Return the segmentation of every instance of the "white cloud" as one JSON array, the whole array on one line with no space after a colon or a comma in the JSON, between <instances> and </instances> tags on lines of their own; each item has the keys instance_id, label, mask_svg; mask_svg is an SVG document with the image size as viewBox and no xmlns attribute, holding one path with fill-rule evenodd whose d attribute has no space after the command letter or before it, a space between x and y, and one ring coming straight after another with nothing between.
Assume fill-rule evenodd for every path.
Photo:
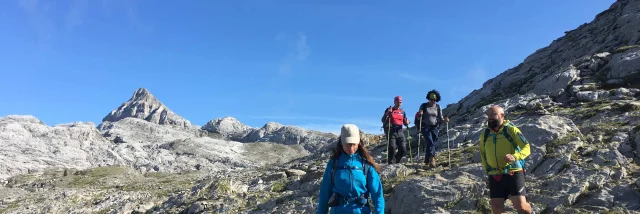
<instances>
[{"instance_id":1,"label":"white cloud","mask_svg":"<svg viewBox=\"0 0 640 214\"><path fill-rule=\"evenodd\" d=\"M275 36L275 40L288 43L292 47L279 65L278 70L280 75L284 75L289 74L296 63L308 60L311 53L311 49L307 42L307 36L303 33L298 33L295 38L296 39L291 39L287 33L283 32L280 32Z\"/></svg>"},{"instance_id":2,"label":"white cloud","mask_svg":"<svg viewBox=\"0 0 640 214\"><path fill-rule=\"evenodd\" d=\"M321 117L313 116L299 115L287 116L271 115L266 116L246 116L249 118L256 119L260 119L283 120L309 120L322 121L342 123L350 123L366 125L371 126L381 126L381 123L377 120L352 118L352 119Z\"/></svg>"},{"instance_id":3,"label":"white cloud","mask_svg":"<svg viewBox=\"0 0 640 214\"><path fill-rule=\"evenodd\" d=\"M310 54L310 48L308 44L307 43L307 39L305 35L301 33L298 33L298 37L296 41L296 58L299 60L307 60L307 59Z\"/></svg>"},{"instance_id":4,"label":"white cloud","mask_svg":"<svg viewBox=\"0 0 640 214\"><path fill-rule=\"evenodd\" d=\"M280 74L284 74L289 73L289 72L291 69L291 63L287 61L286 61L282 63L281 63L278 70Z\"/></svg>"},{"instance_id":5,"label":"white cloud","mask_svg":"<svg viewBox=\"0 0 640 214\"><path fill-rule=\"evenodd\" d=\"M379 133L382 125L380 121L374 119L354 118L335 118L323 117L300 115L288 115L286 116L273 115L269 116L246 116L247 118L258 119L264 119L277 121L288 120L299 120L306 121L299 125L293 125L300 127L312 130L318 130L316 131L327 130L331 130L339 132L342 125L347 123L356 125L366 133Z\"/></svg>"},{"instance_id":6,"label":"white cloud","mask_svg":"<svg viewBox=\"0 0 640 214\"><path fill-rule=\"evenodd\" d=\"M343 124L329 123L306 123L308 124L295 125L298 127L303 128L309 130L319 131L322 132L333 133L337 135L340 135L340 130ZM382 132L379 127L365 126L357 124L356 124L361 131L368 134L378 134L382 133Z\"/></svg>"},{"instance_id":7,"label":"white cloud","mask_svg":"<svg viewBox=\"0 0 640 214\"><path fill-rule=\"evenodd\" d=\"M475 66L475 67L468 71L465 75L466 80L474 83L478 83L479 82L481 84L485 82L488 78L488 75L486 71L482 66L478 65Z\"/></svg>"},{"instance_id":8,"label":"white cloud","mask_svg":"<svg viewBox=\"0 0 640 214\"><path fill-rule=\"evenodd\" d=\"M277 41L286 41L288 39L288 35L284 32L280 31L282 32L280 32L276 35L274 39Z\"/></svg>"},{"instance_id":9,"label":"white cloud","mask_svg":"<svg viewBox=\"0 0 640 214\"><path fill-rule=\"evenodd\" d=\"M455 96L461 93L462 94L466 95L472 92L473 90L481 88L483 83L489 78L487 71L483 67L482 65L474 65L470 70L465 73L462 77L461 83L463 82L466 84L460 84L456 87L451 88L450 93Z\"/></svg>"},{"instance_id":10,"label":"white cloud","mask_svg":"<svg viewBox=\"0 0 640 214\"><path fill-rule=\"evenodd\" d=\"M36 33L36 35L41 46L48 46L54 35L55 28L53 20L46 16L46 15L43 11L48 10L49 6L45 1L45 5L41 4L38 0L20 0L19 4L23 11L26 13L29 20Z\"/></svg>"},{"instance_id":11,"label":"white cloud","mask_svg":"<svg viewBox=\"0 0 640 214\"><path fill-rule=\"evenodd\" d=\"M83 22L83 16L86 10L87 6L87 0L75 0L71 3L70 10L66 15L65 25L67 29L71 29L82 24Z\"/></svg>"},{"instance_id":12,"label":"white cloud","mask_svg":"<svg viewBox=\"0 0 640 214\"><path fill-rule=\"evenodd\" d=\"M399 74L399 78L400 77L410 81L417 83L439 84L446 84L446 80L439 79L431 77L430 77L427 75L419 75L411 73L405 72L403 72Z\"/></svg>"},{"instance_id":13,"label":"white cloud","mask_svg":"<svg viewBox=\"0 0 640 214\"><path fill-rule=\"evenodd\" d=\"M391 100L388 98L378 97L362 96L342 95L320 94L314 94L311 93L307 94L301 94L301 96L308 97L310 97L314 99L321 99L325 100L329 99L340 100L352 101L365 102L388 102Z\"/></svg>"},{"instance_id":14,"label":"white cloud","mask_svg":"<svg viewBox=\"0 0 640 214\"><path fill-rule=\"evenodd\" d=\"M321 132L332 133L338 135L340 135L340 129L342 125L343 124L318 124L308 123L310 124L306 124L298 125L296 126L304 129L317 131Z\"/></svg>"},{"instance_id":15,"label":"white cloud","mask_svg":"<svg viewBox=\"0 0 640 214\"><path fill-rule=\"evenodd\" d=\"M50 46L56 36L63 35L60 31L70 31L79 26L85 24L85 16L89 11L87 12L88 4L96 2L88 0L72 0L61 6L58 5L66 3L55 1L27 0L20 0L19 5L22 10L27 16L34 30L38 40L41 46L46 47ZM137 13L135 1L131 0L122 0L116 4L122 9L122 14L134 28L149 31L151 27L142 23ZM112 0L102 0L101 3L102 8L109 16L111 12L110 8L115 2ZM57 8L67 8L67 11L63 11L63 17L56 16L53 12L58 12Z\"/></svg>"}]
</instances>

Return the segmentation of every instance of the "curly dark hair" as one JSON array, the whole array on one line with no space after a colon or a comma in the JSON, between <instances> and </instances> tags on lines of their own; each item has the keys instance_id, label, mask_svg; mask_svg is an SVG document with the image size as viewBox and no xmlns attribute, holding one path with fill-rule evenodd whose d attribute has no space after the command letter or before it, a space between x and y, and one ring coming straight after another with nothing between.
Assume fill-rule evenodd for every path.
<instances>
[{"instance_id":1,"label":"curly dark hair","mask_svg":"<svg viewBox=\"0 0 640 214\"><path fill-rule=\"evenodd\" d=\"M434 94L436 95L436 100L434 101L439 102L441 100L441 96L439 92L437 90L433 89L434 90L429 91L427 94L426 98L429 99L429 95L433 93Z\"/></svg>"},{"instance_id":2,"label":"curly dark hair","mask_svg":"<svg viewBox=\"0 0 640 214\"><path fill-rule=\"evenodd\" d=\"M357 151L361 157L362 158L368 162L371 166L373 166L376 171L379 175L381 169L379 165L375 163L375 161L368 151L365 147L364 140L360 139L359 146ZM336 144L333 149L333 153L331 157L331 159L337 160L338 159L340 155L344 153L344 151L342 147L342 143L340 138L338 138L338 140Z\"/></svg>"}]
</instances>

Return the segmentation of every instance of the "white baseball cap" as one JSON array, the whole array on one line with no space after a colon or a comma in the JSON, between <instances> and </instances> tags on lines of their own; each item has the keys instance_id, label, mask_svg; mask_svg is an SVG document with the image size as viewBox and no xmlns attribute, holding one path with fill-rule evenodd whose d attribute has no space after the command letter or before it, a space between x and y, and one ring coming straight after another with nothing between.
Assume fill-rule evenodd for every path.
<instances>
[{"instance_id":1,"label":"white baseball cap","mask_svg":"<svg viewBox=\"0 0 640 214\"><path fill-rule=\"evenodd\" d=\"M341 129L341 140L343 143L352 144L359 144L360 142L360 135L359 128L354 124L344 124Z\"/></svg>"}]
</instances>

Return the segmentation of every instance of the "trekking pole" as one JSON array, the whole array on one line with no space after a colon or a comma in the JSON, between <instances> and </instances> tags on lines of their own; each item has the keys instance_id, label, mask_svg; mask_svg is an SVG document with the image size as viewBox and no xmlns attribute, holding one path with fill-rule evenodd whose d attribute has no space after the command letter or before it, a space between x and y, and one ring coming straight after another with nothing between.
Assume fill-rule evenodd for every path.
<instances>
[{"instance_id":1,"label":"trekking pole","mask_svg":"<svg viewBox=\"0 0 640 214\"><path fill-rule=\"evenodd\" d=\"M387 139L388 139L387 150L387 162L390 163L389 155L390 145L390 135L391 121L391 117L388 116L388 125L387 123L388 128Z\"/></svg>"},{"instance_id":2,"label":"trekking pole","mask_svg":"<svg viewBox=\"0 0 640 214\"><path fill-rule=\"evenodd\" d=\"M418 149L417 158L419 161L420 157L420 148L421 134L422 128L421 130L422 120L422 115L420 115L420 117L419 122L420 120L418 127L419 127L418 134Z\"/></svg>"},{"instance_id":3,"label":"trekking pole","mask_svg":"<svg viewBox=\"0 0 640 214\"><path fill-rule=\"evenodd\" d=\"M409 151L410 149L409 153L410 157L410 162L413 163L411 148L411 138L409 130L409 125L405 125L407 126L406 133L407 131L407 139L409 146Z\"/></svg>"},{"instance_id":4,"label":"trekking pole","mask_svg":"<svg viewBox=\"0 0 640 214\"><path fill-rule=\"evenodd\" d=\"M446 123L446 129L447 141L448 149L449 167L451 167L451 153L449 143L450 145L449 141L450 143L449 136L449 126L447 121Z\"/></svg>"}]
</instances>

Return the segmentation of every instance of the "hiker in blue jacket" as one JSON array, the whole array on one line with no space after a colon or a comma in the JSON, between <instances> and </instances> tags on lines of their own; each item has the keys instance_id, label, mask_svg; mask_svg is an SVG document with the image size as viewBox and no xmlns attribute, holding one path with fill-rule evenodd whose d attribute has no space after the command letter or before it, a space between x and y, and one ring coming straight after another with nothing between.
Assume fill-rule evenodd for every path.
<instances>
[{"instance_id":1,"label":"hiker in blue jacket","mask_svg":"<svg viewBox=\"0 0 640 214\"><path fill-rule=\"evenodd\" d=\"M331 207L331 213L372 213L380 214L384 213L384 208L385 202L383 192L383 187L379 175L379 167L374 161L364 146L364 141L361 139L358 127L353 124L344 124L341 130L341 135L336 145L333 150L333 154L326 167L320 187L317 214L326 214ZM373 207L370 207L369 200L371 200Z\"/></svg>"}]
</instances>

